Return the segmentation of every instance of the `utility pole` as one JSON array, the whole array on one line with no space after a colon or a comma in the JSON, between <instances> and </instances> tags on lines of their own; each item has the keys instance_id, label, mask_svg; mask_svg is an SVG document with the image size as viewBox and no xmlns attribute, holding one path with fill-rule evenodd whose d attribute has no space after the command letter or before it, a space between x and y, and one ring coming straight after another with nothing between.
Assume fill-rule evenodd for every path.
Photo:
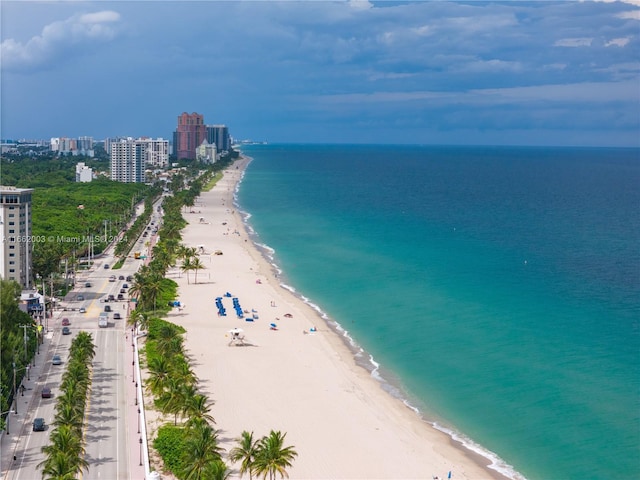
<instances>
[{"instance_id":1,"label":"utility pole","mask_svg":"<svg viewBox=\"0 0 640 480\"><path fill-rule=\"evenodd\" d=\"M18 413L17 408L16 386L16 366L15 362L12 362L13 370L13 395L14 407L14 411L16 414Z\"/></svg>"},{"instance_id":2,"label":"utility pole","mask_svg":"<svg viewBox=\"0 0 640 480\"><path fill-rule=\"evenodd\" d=\"M47 317L46 300L45 280L43 276L42 288L43 286L43 313L45 321L48 325ZM41 324L42 326L42 321Z\"/></svg>"},{"instance_id":3,"label":"utility pole","mask_svg":"<svg viewBox=\"0 0 640 480\"><path fill-rule=\"evenodd\" d=\"M23 328L24 350L24 363L26 364L28 363L27 338L27 331L26 329L30 326L26 325L19 325L19 328Z\"/></svg>"}]
</instances>

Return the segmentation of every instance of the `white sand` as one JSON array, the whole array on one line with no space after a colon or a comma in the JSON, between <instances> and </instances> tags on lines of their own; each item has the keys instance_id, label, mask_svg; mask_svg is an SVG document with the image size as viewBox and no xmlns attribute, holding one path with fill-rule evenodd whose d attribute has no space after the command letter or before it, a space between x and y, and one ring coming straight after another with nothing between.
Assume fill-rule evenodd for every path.
<instances>
[{"instance_id":1,"label":"white sand","mask_svg":"<svg viewBox=\"0 0 640 480\"><path fill-rule=\"evenodd\" d=\"M435 430L399 400L387 394L366 370L356 365L353 356L340 337L327 326L314 310L279 285L271 266L252 244L232 203L233 191L248 160L243 159L236 162L210 192L203 193L191 211L182 214L190 223L183 231L183 243L194 247L204 245L205 253L200 256L207 269L198 272L196 285L193 271L188 277L176 269L169 276L179 283L179 295L185 309L171 311L168 320L186 327L186 346L202 389L215 403L212 413L220 430L221 446L228 451L242 430L254 431L255 436L265 435L272 429L287 433L285 444L294 446L299 454L289 472L292 479L419 479L446 478L450 470L454 479L475 479L497 477L497 473L482 467L471 453L453 443L448 436ZM230 298L222 298L228 316L218 317L215 299L227 292L237 297L243 310L256 310L259 318L252 322L237 318ZM254 346L229 346L229 330L235 327L243 328L246 340ZM317 334L302 334L314 326L318 328ZM278 331L269 330L272 322L278 323ZM214 250L221 250L224 255L214 255Z\"/></svg>"}]
</instances>

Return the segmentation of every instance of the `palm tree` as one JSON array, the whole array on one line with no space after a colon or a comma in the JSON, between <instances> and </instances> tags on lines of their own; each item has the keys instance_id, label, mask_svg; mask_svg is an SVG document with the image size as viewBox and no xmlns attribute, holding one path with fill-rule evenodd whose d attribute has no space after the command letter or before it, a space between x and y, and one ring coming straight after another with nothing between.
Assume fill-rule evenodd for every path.
<instances>
[{"instance_id":1,"label":"palm tree","mask_svg":"<svg viewBox=\"0 0 640 480\"><path fill-rule=\"evenodd\" d=\"M43 477L45 477L49 480L74 480L79 473L83 470L87 470L89 465L87 461L83 458L69 455L67 452L57 451L43 460L44 461L36 466L43 469Z\"/></svg>"},{"instance_id":2,"label":"palm tree","mask_svg":"<svg viewBox=\"0 0 640 480\"><path fill-rule=\"evenodd\" d=\"M147 388L156 396L162 395L167 385L168 379L170 375L171 363L165 356L160 355L158 356L154 356L149 360L148 367L150 374L147 384Z\"/></svg>"},{"instance_id":3,"label":"palm tree","mask_svg":"<svg viewBox=\"0 0 640 480\"><path fill-rule=\"evenodd\" d=\"M84 407L80 408L76 405L65 402L57 404L57 410L55 415L53 424L58 427L56 430L65 427L73 430L78 434L82 431L83 421ZM59 402L63 402L60 399Z\"/></svg>"},{"instance_id":4,"label":"palm tree","mask_svg":"<svg viewBox=\"0 0 640 480\"><path fill-rule=\"evenodd\" d=\"M283 447L283 443L286 436L279 431L271 431L269 435L262 438L259 443L252 470L254 474L261 475L265 480L268 474L270 480L275 480L276 474L280 474L280 478L288 478L288 474L285 467L290 467L297 454L293 446Z\"/></svg>"},{"instance_id":5,"label":"palm tree","mask_svg":"<svg viewBox=\"0 0 640 480\"><path fill-rule=\"evenodd\" d=\"M188 284L190 283L189 280L189 271L193 270L193 262L191 258L192 257L189 257L184 259L181 266L181 270L187 274Z\"/></svg>"},{"instance_id":6,"label":"palm tree","mask_svg":"<svg viewBox=\"0 0 640 480\"><path fill-rule=\"evenodd\" d=\"M183 473L185 480L198 480L202 478L207 478L204 473L212 462L221 460L221 453L222 449L218 446L217 431L207 424L202 422L196 424L194 428L190 430L185 443L184 465L186 465Z\"/></svg>"},{"instance_id":7,"label":"palm tree","mask_svg":"<svg viewBox=\"0 0 640 480\"><path fill-rule=\"evenodd\" d=\"M204 477L208 480L226 480L230 477L231 473L226 464L221 460L216 460L209 463L205 468L203 479Z\"/></svg>"},{"instance_id":8,"label":"palm tree","mask_svg":"<svg viewBox=\"0 0 640 480\"><path fill-rule=\"evenodd\" d=\"M80 437L77 430L71 426L62 424L53 430L50 436L51 444L42 447L42 452L48 455L53 455L56 451L66 452L70 455L76 457L84 454L84 448Z\"/></svg>"},{"instance_id":9,"label":"palm tree","mask_svg":"<svg viewBox=\"0 0 640 480\"><path fill-rule=\"evenodd\" d=\"M204 264L202 262L199 257L194 257L194 258L191 262L191 267L195 272L195 278L194 283L198 284L197 283L197 276L198 270L204 269L206 268Z\"/></svg>"},{"instance_id":10,"label":"palm tree","mask_svg":"<svg viewBox=\"0 0 640 480\"><path fill-rule=\"evenodd\" d=\"M157 400L158 405L164 414L174 414L174 425L177 425L177 416L182 413L183 409L185 395L184 386L180 380L174 377L170 376L167 380L165 391Z\"/></svg>"},{"instance_id":11,"label":"palm tree","mask_svg":"<svg viewBox=\"0 0 640 480\"><path fill-rule=\"evenodd\" d=\"M230 460L235 463L236 462L241 461L240 470L241 477L245 473L249 473L250 480L252 479L252 470L253 464L257 451L258 441L253 439L253 432L242 431L241 437L236 439L238 446L231 449L229 455Z\"/></svg>"},{"instance_id":12,"label":"palm tree","mask_svg":"<svg viewBox=\"0 0 640 480\"><path fill-rule=\"evenodd\" d=\"M202 421L210 423L216 423L210 412L211 408L211 404L209 404L206 396L201 394L196 394L185 398L185 402L183 406L183 416L187 418L186 426L189 428L194 426L197 422Z\"/></svg>"}]
</instances>

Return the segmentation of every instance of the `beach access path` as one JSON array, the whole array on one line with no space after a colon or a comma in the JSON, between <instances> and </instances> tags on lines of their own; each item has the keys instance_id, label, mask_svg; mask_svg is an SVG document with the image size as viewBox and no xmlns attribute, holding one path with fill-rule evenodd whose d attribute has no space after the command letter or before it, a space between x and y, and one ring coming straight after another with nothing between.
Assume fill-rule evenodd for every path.
<instances>
[{"instance_id":1,"label":"beach access path","mask_svg":"<svg viewBox=\"0 0 640 480\"><path fill-rule=\"evenodd\" d=\"M358 366L342 338L325 323L316 311L281 286L272 266L254 246L233 203L234 191L250 159L243 157L228 168L212 190L201 195L193 206L182 212L189 224L183 231L183 244L199 249L205 269L187 274L176 267L167 275L178 283L181 308L173 308L167 319L186 328L185 346L201 389L214 404L212 411L222 448L228 453L243 430L251 431L258 438L276 429L286 433L285 446L293 445L298 455L288 472L291 479L431 479L435 477L461 479L504 478L483 466L477 457L425 422L401 401L386 393L368 371ZM241 328L245 346L231 344L230 329ZM237 318L231 298L237 298L240 306L253 321ZM220 296L227 315L219 316L215 301ZM234 470L232 478L239 478L238 464L230 464ZM270 329L271 322L277 325L277 330ZM308 333L315 326L318 332Z\"/></svg>"}]
</instances>

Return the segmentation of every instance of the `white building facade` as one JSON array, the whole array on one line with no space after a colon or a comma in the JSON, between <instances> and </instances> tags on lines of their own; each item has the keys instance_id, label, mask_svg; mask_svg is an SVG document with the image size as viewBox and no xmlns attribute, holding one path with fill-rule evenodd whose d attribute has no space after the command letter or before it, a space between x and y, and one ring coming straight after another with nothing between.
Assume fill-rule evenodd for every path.
<instances>
[{"instance_id":1,"label":"white building facade","mask_svg":"<svg viewBox=\"0 0 640 480\"><path fill-rule=\"evenodd\" d=\"M217 149L215 144L210 144L206 139L196 150L196 160L201 163L212 164L217 160Z\"/></svg>"},{"instance_id":2,"label":"white building facade","mask_svg":"<svg viewBox=\"0 0 640 480\"><path fill-rule=\"evenodd\" d=\"M79 162L76 166L76 182L91 182L93 178L93 174L92 169L84 164L84 162Z\"/></svg>"},{"instance_id":3,"label":"white building facade","mask_svg":"<svg viewBox=\"0 0 640 480\"><path fill-rule=\"evenodd\" d=\"M145 183L145 145L131 138L129 138L110 143L111 171L111 179L115 181L126 183Z\"/></svg>"},{"instance_id":4,"label":"white building facade","mask_svg":"<svg viewBox=\"0 0 640 480\"><path fill-rule=\"evenodd\" d=\"M33 252L31 215L31 196L34 189L23 189L10 186L0 186L0 233L2 237L0 244L0 275L3 279L16 281L24 288L29 289L31 285L32 251Z\"/></svg>"}]
</instances>

